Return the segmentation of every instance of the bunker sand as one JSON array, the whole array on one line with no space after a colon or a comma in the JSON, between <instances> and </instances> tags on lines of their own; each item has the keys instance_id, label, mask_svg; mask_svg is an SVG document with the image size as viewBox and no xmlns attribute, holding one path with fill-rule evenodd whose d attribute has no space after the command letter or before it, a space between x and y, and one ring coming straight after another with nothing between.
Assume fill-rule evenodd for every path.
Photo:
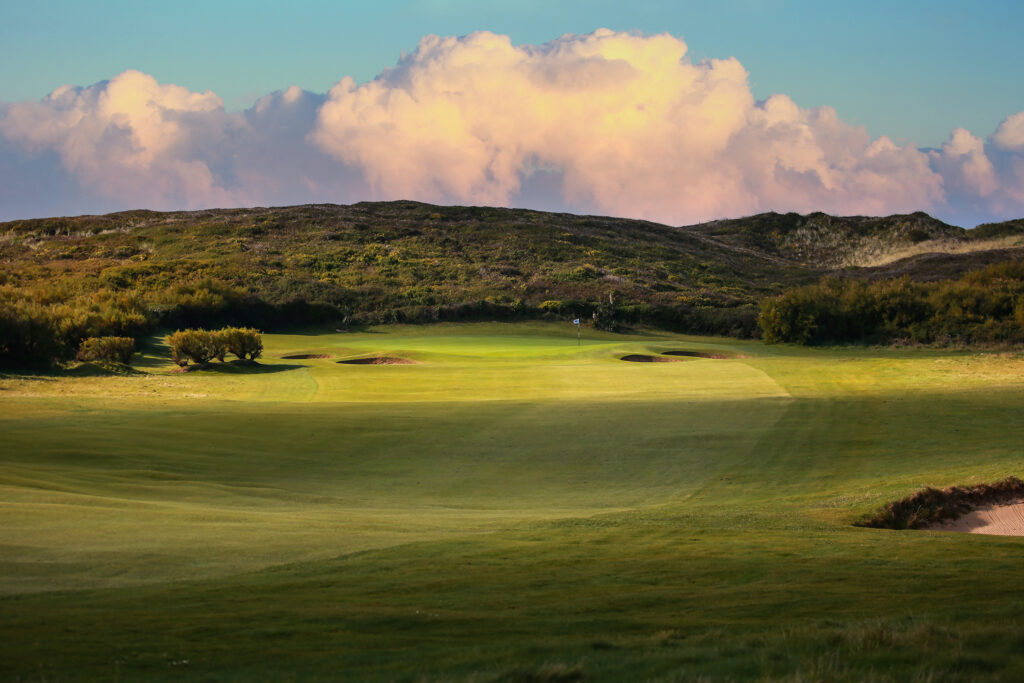
<instances>
[{"instance_id":1,"label":"bunker sand","mask_svg":"<svg viewBox=\"0 0 1024 683\"><path fill-rule=\"evenodd\" d=\"M1008 536L1024 536L1024 500L1010 504L982 506L954 520L933 526L932 530Z\"/></svg>"}]
</instances>

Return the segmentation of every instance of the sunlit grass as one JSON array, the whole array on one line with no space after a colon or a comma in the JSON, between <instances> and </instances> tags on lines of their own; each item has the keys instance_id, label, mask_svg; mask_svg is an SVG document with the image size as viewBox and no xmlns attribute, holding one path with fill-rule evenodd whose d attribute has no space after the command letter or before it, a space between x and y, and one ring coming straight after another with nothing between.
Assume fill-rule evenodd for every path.
<instances>
[{"instance_id":1,"label":"sunlit grass","mask_svg":"<svg viewBox=\"0 0 1024 683\"><path fill-rule=\"evenodd\" d=\"M1023 673L1020 572L1024 540L854 528L862 514L918 488L991 481L1023 471L1024 360L1018 355L884 349L807 349L662 334L586 334L578 346L572 326L475 324L380 328L349 334L267 335L262 369L226 368L177 374L157 340L137 362L138 374L0 378L0 615L0 672L8 678L134 677L410 679L419 676L477 680L577 673L598 679L790 676L809 678L1015 677ZM733 360L686 359L671 363L626 363L620 355L674 350L726 350ZM347 366L335 361L365 355L404 356L415 365ZM330 354L328 359L284 360L292 354Z\"/></svg>"}]
</instances>

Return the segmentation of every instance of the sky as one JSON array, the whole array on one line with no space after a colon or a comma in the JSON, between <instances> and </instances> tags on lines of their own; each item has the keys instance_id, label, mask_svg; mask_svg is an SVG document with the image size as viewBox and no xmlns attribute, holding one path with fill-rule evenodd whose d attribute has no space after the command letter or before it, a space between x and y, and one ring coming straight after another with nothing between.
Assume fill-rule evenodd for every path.
<instances>
[{"instance_id":1,"label":"sky","mask_svg":"<svg viewBox=\"0 0 1024 683\"><path fill-rule=\"evenodd\" d=\"M923 210L960 226L1024 216L1024 3L923 1L834 3L775 0L678 1L388 0L365 2L66 2L39 1L5 6L0 27L0 220L141 208L174 209L408 198L445 204L489 204L627 216L680 224L768 211L882 214Z\"/></svg>"}]
</instances>

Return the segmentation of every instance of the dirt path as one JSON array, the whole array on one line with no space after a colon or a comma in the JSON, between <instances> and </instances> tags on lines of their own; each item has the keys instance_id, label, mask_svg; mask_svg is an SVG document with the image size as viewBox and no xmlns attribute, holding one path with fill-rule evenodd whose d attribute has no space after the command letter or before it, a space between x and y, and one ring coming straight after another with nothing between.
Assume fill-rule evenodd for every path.
<instances>
[{"instance_id":1,"label":"dirt path","mask_svg":"<svg viewBox=\"0 0 1024 683\"><path fill-rule=\"evenodd\" d=\"M1024 536L1024 501L1012 504L989 506L983 506L955 520L933 526L931 530L961 532L982 534L1012 536Z\"/></svg>"}]
</instances>

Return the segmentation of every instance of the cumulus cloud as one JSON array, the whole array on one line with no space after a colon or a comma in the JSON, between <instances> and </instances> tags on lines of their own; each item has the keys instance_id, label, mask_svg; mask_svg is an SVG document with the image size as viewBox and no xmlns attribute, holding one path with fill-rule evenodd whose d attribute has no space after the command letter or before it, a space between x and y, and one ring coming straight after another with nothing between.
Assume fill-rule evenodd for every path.
<instances>
[{"instance_id":1,"label":"cumulus cloud","mask_svg":"<svg viewBox=\"0 0 1024 683\"><path fill-rule=\"evenodd\" d=\"M113 79L85 88L62 86L41 101L11 104L0 123L0 131L7 139L21 142L29 153L52 151L59 157L62 167L91 188L104 195L118 197L136 197L142 202L151 202L162 196L189 205L199 200L232 201L227 193L217 191L210 168L203 158L203 146L209 137L220 137L229 123L219 98L211 92L195 93L176 85L161 85L151 76L135 71L127 71Z\"/></svg>"},{"instance_id":2,"label":"cumulus cloud","mask_svg":"<svg viewBox=\"0 0 1024 683\"><path fill-rule=\"evenodd\" d=\"M513 46L507 37L483 32L460 38L424 37L417 50L370 83L359 85L345 78L329 92L312 138L342 162L362 168L374 191L444 201L505 204L513 202L533 164L559 169L564 197L572 204L601 212L673 222L685 222L770 209L851 212L904 211L932 205L942 197L942 182L922 152L881 139L872 141L865 131L842 123L832 109L804 110L782 94L757 103L750 90L747 72L736 59L688 62L685 43L671 35L643 36L601 30L586 36L568 36L541 46Z\"/></svg>"},{"instance_id":3,"label":"cumulus cloud","mask_svg":"<svg viewBox=\"0 0 1024 683\"><path fill-rule=\"evenodd\" d=\"M338 194L337 182L348 179L350 188L362 186L357 172L347 172L305 140L325 97L293 87L264 96L245 112L226 112L221 99L211 92L196 93L179 86L159 84L152 76L129 70L112 79L86 88L63 86L39 102L11 103L0 115L0 184L9 188L16 183L40 200L38 208L16 207L14 196L5 206L11 215L46 215L58 210L67 212L65 179L75 179L79 198L90 195L79 211L142 207L164 209L192 208L333 200ZM58 189L52 185L55 179L62 181Z\"/></svg>"},{"instance_id":4,"label":"cumulus cloud","mask_svg":"<svg viewBox=\"0 0 1024 683\"><path fill-rule=\"evenodd\" d=\"M649 36L600 30L588 35L567 35L543 45L513 45L507 36L481 32L458 38L427 36L394 66L366 84L345 77L324 96L292 87L263 97L245 112L228 112L214 93L196 93L132 70L88 88L62 87L40 102L10 103L0 114L0 180L20 170L45 180L45 173L114 202L165 208L407 198L438 202L528 206L639 217L678 224L768 210L868 214L925 210L965 222L1024 215L1024 112L1008 117L987 140L959 128L939 150L925 150L869 135L865 129L845 123L833 108L801 108L784 94L756 101L745 69L735 58L690 61L684 41L668 34Z\"/></svg>"}]
</instances>

